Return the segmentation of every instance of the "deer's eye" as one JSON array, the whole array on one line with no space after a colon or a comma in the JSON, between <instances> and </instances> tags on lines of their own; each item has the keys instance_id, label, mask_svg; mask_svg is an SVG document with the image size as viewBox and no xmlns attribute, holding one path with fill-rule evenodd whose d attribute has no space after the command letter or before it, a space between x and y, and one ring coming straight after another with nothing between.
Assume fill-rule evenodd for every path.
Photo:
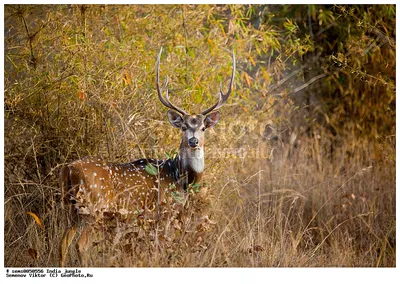
<instances>
[{"instance_id":1,"label":"deer's eye","mask_svg":"<svg viewBox=\"0 0 400 284\"><path fill-rule=\"evenodd\" d=\"M185 126L183 126L181 127L182 131L186 131L187 129L187 127Z\"/></svg>"},{"instance_id":2,"label":"deer's eye","mask_svg":"<svg viewBox=\"0 0 400 284\"><path fill-rule=\"evenodd\" d=\"M201 130L204 132L206 129L206 127L202 127Z\"/></svg>"}]
</instances>

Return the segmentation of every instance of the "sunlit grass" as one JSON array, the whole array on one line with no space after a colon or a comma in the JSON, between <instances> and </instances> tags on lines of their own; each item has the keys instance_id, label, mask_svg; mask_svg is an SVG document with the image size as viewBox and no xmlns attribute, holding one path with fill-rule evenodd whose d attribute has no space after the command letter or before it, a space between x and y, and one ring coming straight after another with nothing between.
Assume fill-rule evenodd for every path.
<instances>
[{"instance_id":1,"label":"sunlit grass","mask_svg":"<svg viewBox=\"0 0 400 284\"><path fill-rule=\"evenodd\" d=\"M4 221L5 266L57 266L61 239L66 227L66 213L61 207L58 173L62 165L82 157L99 155L116 162L125 162L145 157L163 159L175 153L179 146L180 134L166 120L166 110L158 100L155 88L155 61L160 48L164 50L161 59L161 79L168 75L171 101L192 113L198 113L216 102L220 82L226 91L231 69L230 55L234 50L237 61L235 88L227 103L221 110L221 121L206 133L206 166L201 191L195 194L177 223L160 223L166 234L155 233L154 227L143 225L140 230L127 223L108 231L106 227L96 232L97 243L89 253L92 266L154 266L233 267L395 266L395 100L395 41L389 36L392 32L392 6L374 6L374 22L354 20L364 7L336 6L316 8L310 4L311 18L305 17L303 26L298 24L301 6L198 5L97 5L92 6L72 5L5 5L4 154ZM75 250L71 247L68 266L80 265ZM329 33L333 30L342 36L333 46ZM309 37L309 20L314 21L314 39ZM324 17L320 24L316 19L320 10ZM264 23L250 16L264 17Z\"/></svg>"}]
</instances>

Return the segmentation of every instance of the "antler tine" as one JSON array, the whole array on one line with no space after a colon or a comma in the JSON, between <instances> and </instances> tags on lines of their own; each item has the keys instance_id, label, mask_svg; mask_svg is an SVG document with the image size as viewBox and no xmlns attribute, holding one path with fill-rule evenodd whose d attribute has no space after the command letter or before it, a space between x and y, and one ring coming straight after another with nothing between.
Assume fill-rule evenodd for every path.
<instances>
[{"instance_id":1,"label":"antler tine","mask_svg":"<svg viewBox=\"0 0 400 284\"><path fill-rule=\"evenodd\" d=\"M159 79L159 69L160 59L162 51L162 46L158 55L156 66L156 86L158 94L159 100L167 107L171 109L175 110L183 115L187 115L187 113L182 109L173 105L170 101L169 98L167 85L168 83L168 76L166 76L166 78L162 88L160 90ZM165 99L162 94L166 89L166 94Z\"/></svg>"},{"instance_id":2,"label":"antler tine","mask_svg":"<svg viewBox=\"0 0 400 284\"><path fill-rule=\"evenodd\" d=\"M222 86L222 82L220 85L219 96L217 102L211 107L202 112L203 115L205 115L214 110L216 110L223 106L226 102L229 97L233 87L234 81L235 72L236 68L235 56L234 52L232 52L232 56L233 64L232 73L230 81L229 88L226 94L223 93Z\"/></svg>"},{"instance_id":3,"label":"antler tine","mask_svg":"<svg viewBox=\"0 0 400 284\"><path fill-rule=\"evenodd\" d=\"M220 91L218 95L218 99L216 103L212 106L201 113L202 115L206 115L207 114L213 110L217 108L216 107L220 104L223 99L222 96L222 92ZM222 82L220 87L222 88Z\"/></svg>"}]
</instances>

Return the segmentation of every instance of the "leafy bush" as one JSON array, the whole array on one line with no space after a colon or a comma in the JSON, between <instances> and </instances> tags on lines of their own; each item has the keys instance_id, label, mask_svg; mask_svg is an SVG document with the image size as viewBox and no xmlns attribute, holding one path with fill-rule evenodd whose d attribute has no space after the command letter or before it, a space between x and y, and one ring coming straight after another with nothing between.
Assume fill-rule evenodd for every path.
<instances>
[{"instance_id":1,"label":"leafy bush","mask_svg":"<svg viewBox=\"0 0 400 284\"><path fill-rule=\"evenodd\" d=\"M213 230L202 236L207 246L195 253L188 248L156 254L154 258L134 257L119 248L110 248L110 261L95 264L107 266L395 266L395 5L41 5L5 5L5 73L4 77L5 169L5 266L54 266L57 262L59 242L63 231L57 177L61 165L87 155L101 155L113 161L125 161L146 157L164 158L178 147L180 136L165 120L166 110L158 100L155 89L155 61L161 46L164 51L161 58L161 77L168 75L171 101L195 114L214 103L220 83L226 90L231 70L231 51L235 52L237 63L235 90L222 110L221 123L207 134L205 184L211 200L209 217L216 223Z\"/></svg>"}]
</instances>

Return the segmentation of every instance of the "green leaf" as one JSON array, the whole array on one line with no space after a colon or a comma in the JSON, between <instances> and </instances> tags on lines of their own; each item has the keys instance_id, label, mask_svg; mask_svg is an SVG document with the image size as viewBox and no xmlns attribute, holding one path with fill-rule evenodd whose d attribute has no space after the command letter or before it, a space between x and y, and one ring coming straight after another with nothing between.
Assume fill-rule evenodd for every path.
<instances>
[{"instance_id":1,"label":"green leaf","mask_svg":"<svg viewBox=\"0 0 400 284\"><path fill-rule=\"evenodd\" d=\"M200 192L200 190L201 184L197 183L194 183L189 185L189 189L196 193Z\"/></svg>"},{"instance_id":2,"label":"green leaf","mask_svg":"<svg viewBox=\"0 0 400 284\"><path fill-rule=\"evenodd\" d=\"M158 175L158 169L150 163L149 163L145 166L145 170L148 174L156 176L154 175Z\"/></svg>"}]
</instances>

